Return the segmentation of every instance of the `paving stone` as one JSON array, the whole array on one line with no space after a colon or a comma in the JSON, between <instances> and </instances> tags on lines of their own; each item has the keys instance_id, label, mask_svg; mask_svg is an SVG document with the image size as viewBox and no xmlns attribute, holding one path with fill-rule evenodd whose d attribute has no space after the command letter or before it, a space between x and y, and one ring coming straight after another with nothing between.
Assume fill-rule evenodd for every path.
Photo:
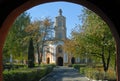
<instances>
[{"instance_id":1,"label":"paving stone","mask_svg":"<svg viewBox=\"0 0 120 81\"><path fill-rule=\"evenodd\" d=\"M52 72L44 79L41 81L89 81L87 78L82 75L81 75L76 71L74 69L70 67L63 67L65 66L61 67L54 68L53 72Z\"/></svg>"}]
</instances>

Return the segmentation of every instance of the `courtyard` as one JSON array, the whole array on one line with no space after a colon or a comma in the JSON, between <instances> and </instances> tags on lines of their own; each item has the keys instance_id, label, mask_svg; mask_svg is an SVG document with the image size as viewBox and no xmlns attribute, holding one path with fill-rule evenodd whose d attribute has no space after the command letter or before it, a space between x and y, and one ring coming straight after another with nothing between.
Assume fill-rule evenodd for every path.
<instances>
[{"instance_id":1,"label":"courtyard","mask_svg":"<svg viewBox=\"0 0 120 81\"><path fill-rule=\"evenodd\" d=\"M40 80L41 81L89 81L88 78L83 75L79 74L79 72L73 68L71 67L62 66L58 66L54 68L53 72L52 72Z\"/></svg>"}]
</instances>

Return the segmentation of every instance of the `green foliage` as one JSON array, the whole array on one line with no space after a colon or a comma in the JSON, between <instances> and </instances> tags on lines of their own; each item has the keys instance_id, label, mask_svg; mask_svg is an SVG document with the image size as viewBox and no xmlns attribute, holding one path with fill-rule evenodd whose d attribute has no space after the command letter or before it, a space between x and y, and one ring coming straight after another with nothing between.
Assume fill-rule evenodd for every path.
<instances>
[{"instance_id":1,"label":"green foliage","mask_svg":"<svg viewBox=\"0 0 120 81\"><path fill-rule=\"evenodd\" d=\"M20 69L16 70L4 71L3 74L3 81L38 81L47 74L51 72L53 69L52 67L46 67L42 69L37 68L29 69Z\"/></svg>"},{"instance_id":2,"label":"green foliage","mask_svg":"<svg viewBox=\"0 0 120 81\"><path fill-rule=\"evenodd\" d=\"M12 64L12 66L9 62L9 64L3 64L3 70L7 70L5 69L11 70L20 68L24 68L28 66L21 64Z\"/></svg>"},{"instance_id":3,"label":"green foliage","mask_svg":"<svg viewBox=\"0 0 120 81\"><path fill-rule=\"evenodd\" d=\"M90 67L81 67L80 70L80 74L82 74L86 76L90 79L97 80L104 80L105 79L105 75L104 77L105 73L103 69L103 68L98 67L100 68L94 67L96 68ZM111 68L110 68L107 73L106 75L106 79L109 81L116 81L116 76L115 71Z\"/></svg>"},{"instance_id":4,"label":"green foliage","mask_svg":"<svg viewBox=\"0 0 120 81\"><path fill-rule=\"evenodd\" d=\"M84 58L88 58L93 60L94 64L95 62L97 63L99 62L100 63L102 62L104 70L105 71L107 71L111 62L113 63L115 60L115 41L110 30L108 25L97 15L91 11L87 9L84 9L83 14L80 19L83 19L83 25L81 26L79 25L75 27L78 27L76 31L75 28L72 32L72 37L71 41L74 41L74 45L73 43L75 49L73 53L74 55L79 56ZM73 48L73 47L67 46L69 48Z\"/></svg>"},{"instance_id":5,"label":"green foliage","mask_svg":"<svg viewBox=\"0 0 120 81\"><path fill-rule=\"evenodd\" d=\"M38 72L36 71L21 71L23 72L15 71L10 71L8 72L4 73L6 72L3 73L4 81L33 81L35 79L35 75L38 75L36 73ZM42 72L42 71L41 70L41 72Z\"/></svg>"},{"instance_id":6,"label":"green foliage","mask_svg":"<svg viewBox=\"0 0 120 81\"><path fill-rule=\"evenodd\" d=\"M79 64L74 64L71 66L77 70L80 70L80 66L82 65Z\"/></svg>"},{"instance_id":7,"label":"green foliage","mask_svg":"<svg viewBox=\"0 0 120 81\"><path fill-rule=\"evenodd\" d=\"M42 64L39 66L44 67L52 67L52 68L56 67L56 64Z\"/></svg>"},{"instance_id":8,"label":"green foliage","mask_svg":"<svg viewBox=\"0 0 120 81\"><path fill-rule=\"evenodd\" d=\"M12 55L14 60L17 59L18 60L20 60L27 59L25 58L27 53L26 52L27 48L26 44L27 44L25 40L24 39L26 36L26 34L24 30L26 26L30 23L30 18L29 14L28 14L25 12L23 13L19 16L18 17L15 21L10 29L10 30L6 39L3 49L3 60L5 61L9 61L10 55L11 53Z\"/></svg>"},{"instance_id":9,"label":"green foliage","mask_svg":"<svg viewBox=\"0 0 120 81\"><path fill-rule=\"evenodd\" d=\"M28 53L28 67L30 68L34 67L34 57L35 59L34 54L34 50L33 41L31 37L29 44Z\"/></svg>"},{"instance_id":10,"label":"green foliage","mask_svg":"<svg viewBox=\"0 0 120 81\"><path fill-rule=\"evenodd\" d=\"M41 56L40 53L41 51L41 55L42 53L43 55L43 46L45 41L52 39L52 37L48 37L52 35L50 35L51 33L49 32L53 31L52 24L52 23L51 19L47 18L46 18L42 20L36 20L32 22L26 27L25 31L28 35L28 37L26 37L26 39L33 38L33 42L35 49L35 50L38 54L38 58L39 56L38 61L39 66L40 64L42 59L42 55Z\"/></svg>"}]
</instances>

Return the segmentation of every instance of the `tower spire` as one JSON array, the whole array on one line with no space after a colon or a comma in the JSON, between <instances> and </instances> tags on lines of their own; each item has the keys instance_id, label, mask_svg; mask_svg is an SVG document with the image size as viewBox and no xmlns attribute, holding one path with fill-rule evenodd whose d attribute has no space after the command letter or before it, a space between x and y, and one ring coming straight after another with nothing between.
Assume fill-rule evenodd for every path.
<instances>
[{"instance_id":1,"label":"tower spire","mask_svg":"<svg viewBox=\"0 0 120 81\"><path fill-rule=\"evenodd\" d=\"M59 9L59 14L61 17L62 13L62 9Z\"/></svg>"}]
</instances>

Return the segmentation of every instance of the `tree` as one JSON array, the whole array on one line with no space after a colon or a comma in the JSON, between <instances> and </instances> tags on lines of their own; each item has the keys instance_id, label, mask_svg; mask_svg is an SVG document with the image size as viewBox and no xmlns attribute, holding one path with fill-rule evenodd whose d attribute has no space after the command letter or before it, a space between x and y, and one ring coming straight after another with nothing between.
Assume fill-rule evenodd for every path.
<instances>
[{"instance_id":1,"label":"tree","mask_svg":"<svg viewBox=\"0 0 120 81\"><path fill-rule=\"evenodd\" d=\"M26 59L27 51L26 52L27 48L26 50L27 45L26 40L23 39L26 37L26 34L24 30L26 26L30 23L30 17L28 13L25 12L23 13L19 16L17 18L10 29L10 30L6 39L3 50L3 55L4 59L9 59L11 53L13 57L13 59L21 60Z\"/></svg>"},{"instance_id":2,"label":"tree","mask_svg":"<svg viewBox=\"0 0 120 81\"><path fill-rule=\"evenodd\" d=\"M52 21L48 18L46 18L42 20L36 20L30 23L25 30L29 35L28 39L30 37L32 37L33 38L36 49L36 50L38 54L38 63L40 66L40 64L42 60L43 49L45 41L50 40L52 39L49 37L51 30L53 30L52 25Z\"/></svg>"},{"instance_id":3,"label":"tree","mask_svg":"<svg viewBox=\"0 0 120 81\"><path fill-rule=\"evenodd\" d=\"M83 20L83 25L81 26L78 25L77 27L81 30L79 31L75 31L75 29L72 33L72 37L73 35L74 40L79 47L77 51L78 51L79 55L85 56L87 52L87 56L89 57L93 57L92 58L97 61L98 60L102 62L103 66L105 72L107 72L107 71L109 67L109 65L112 60L111 57L112 59L115 55L115 41L112 35L108 26L101 18L91 11L87 9L84 9L83 13L84 14L79 17L79 18Z\"/></svg>"},{"instance_id":4,"label":"tree","mask_svg":"<svg viewBox=\"0 0 120 81\"><path fill-rule=\"evenodd\" d=\"M83 58L86 56L84 54L86 53L85 49L86 51L86 46L85 46L83 38L84 38L83 33L83 31L82 33L77 25L74 29L73 27L73 31L72 29L71 34L72 37L70 39L66 40L64 40L64 49L67 53L68 51L68 54L72 54L76 57L80 57Z\"/></svg>"},{"instance_id":5,"label":"tree","mask_svg":"<svg viewBox=\"0 0 120 81\"><path fill-rule=\"evenodd\" d=\"M28 53L28 67L30 68L34 67L34 50L33 41L31 37L29 44Z\"/></svg>"},{"instance_id":6,"label":"tree","mask_svg":"<svg viewBox=\"0 0 120 81\"><path fill-rule=\"evenodd\" d=\"M98 16L94 13L89 10L85 9L85 11L86 15L87 13L86 18L84 25L83 24L84 28L86 42L90 44L89 49L86 49L90 51L88 52L92 54L91 55L97 56L97 57L101 58L103 65L104 71L107 72L107 70L108 70L111 59L113 56L114 54L115 56L115 41L107 24Z\"/></svg>"}]
</instances>

